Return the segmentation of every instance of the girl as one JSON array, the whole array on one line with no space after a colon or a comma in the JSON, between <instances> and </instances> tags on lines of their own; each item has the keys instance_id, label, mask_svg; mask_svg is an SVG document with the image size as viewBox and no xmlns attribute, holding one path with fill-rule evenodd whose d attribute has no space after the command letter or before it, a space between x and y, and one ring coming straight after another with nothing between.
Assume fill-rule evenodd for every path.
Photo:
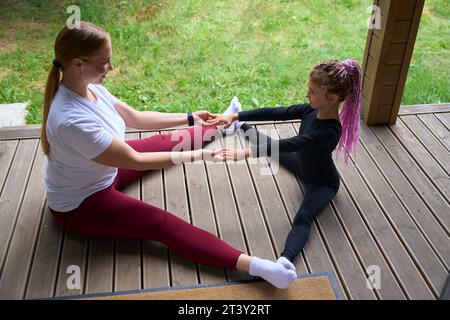
<instances>
[{"instance_id":1,"label":"girl","mask_svg":"<svg viewBox=\"0 0 450 320\"><path fill-rule=\"evenodd\" d=\"M159 208L124 194L120 191L143 176L147 171L170 167L176 164L214 157L220 150L199 149L217 132L215 117L206 111L184 114L169 114L154 112L138 112L113 96L102 84L109 71L113 69L111 62L112 52L110 35L93 24L82 22L80 28L70 29L66 27L59 32L55 44L55 59L47 79L41 138L43 150L49 160L44 174L49 207L55 220L66 229L89 237L121 239L145 239L158 241L195 262L226 268L235 268L263 278L278 288L286 288L296 280L295 272L276 262L249 256L230 246L215 236L188 223L174 215ZM201 125L175 134L164 134L137 140L124 141L126 126L141 129L160 129L187 124L192 125ZM172 151L183 143L188 144L180 151Z\"/></svg>"},{"instance_id":2,"label":"girl","mask_svg":"<svg viewBox=\"0 0 450 320\"><path fill-rule=\"evenodd\" d=\"M306 96L309 100L310 104L296 105L288 107L268 108L234 113L230 115L221 115L217 117L229 126L233 125L243 130L253 146L242 150L222 150L221 158L239 160L249 157L270 156L274 152L279 152L279 163L299 176L304 181L306 191L301 205L294 219L292 228L287 237L285 247L278 262L290 266L308 240L313 219L329 204L339 190L340 178L332 158L332 152L337 147L336 156L343 149L345 153L345 163L347 164L349 153L355 149L359 134L360 97L361 87L361 72L358 63L353 60L345 60L341 62L334 60L317 65L310 73L308 84L309 90ZM274 141L242 121L290 120L293 119L302 119L298 136ZM278 150L271 150L272 143L278 146ZM338 112L341 102L344 102L342 112Z\"/></svg>"}]
</instances>

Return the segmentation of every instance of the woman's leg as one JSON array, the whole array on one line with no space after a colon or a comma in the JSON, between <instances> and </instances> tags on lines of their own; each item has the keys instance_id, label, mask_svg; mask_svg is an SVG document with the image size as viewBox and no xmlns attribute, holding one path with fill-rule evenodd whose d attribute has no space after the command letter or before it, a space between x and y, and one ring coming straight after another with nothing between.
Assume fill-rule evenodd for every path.
<instances>
[{"instance_id":1,"label":"woman's leg","mask_svg":"<svg viewBox=\"0 0 450 320\"><path fill-rule=\"evenodd\" d=\"M198 149L214 139L218 132L217 127L205 127L195 126L188 129L176 131L176 132L164 134L160 134L141 139L129 140L126 141L133 149L139 152L150 152L173 151L191 150ZM149 171L138 171L127 169L119 169L116 178L114 182L116 189L121 190L140 178Z\"/></svg>"},{"instance_id":2,"label":"woman's leg","mask_svg":"<svg viewBox=\"0 0 450 320\"><path fill-rule=\"evenodd\" d=\"M296 275L294 271L287 269L280 264L267 260L249 256L232 247L214 235L196 227L173 215L161 209L121 193L112 186L89 197L76 209L69 213L60 213L52 211L55 220L67 229L85 236L97 238L108 238L117 239L124 238L153 240L163 243L173 250L195 262L218 267L237 269L248 272L252 275L261 277L280 288L286 288L295 281Z\"/></svg>"},{"instance_id":3,"label":"woman's leg","mask_svg":"<svg viewBox=\"0 0 450 320\"><path fill-rule=\"evenodd\" d=\"M218 267L235 268L238 258L243 253L229 245L214 235L192 225L180 218L166 211L120 192L112 186L104 190L100 191L89 197L77 209L69 213L52 213L56 220L64 227L69 230L82 235L95 238L118 239L141 239L157 241L162 243L193 261Z\"/></svg>"},{"instance_id":4,"label":"woman's leg","mask_svg":"<svg viewBox=\"0 0 450 320\"><path fill-rule=\"evenodd\" d=\"M336 193L334 188L330 186L305 183L305 195L300 208L296 215L291 229L287 237L284 250L281 255L285 257L292 262L293 262L308 241L311 227L314 217L318 216L334 197Z\"/></svg>"}]
</instances>

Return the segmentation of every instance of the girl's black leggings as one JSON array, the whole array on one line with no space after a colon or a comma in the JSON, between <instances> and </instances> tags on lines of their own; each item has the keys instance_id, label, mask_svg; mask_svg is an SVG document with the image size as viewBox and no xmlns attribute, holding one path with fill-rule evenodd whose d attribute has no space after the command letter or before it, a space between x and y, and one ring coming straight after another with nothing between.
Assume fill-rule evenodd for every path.
<instances>
[{"instance_id":1,"label":"girl's black leggings","mask_svg":"<svg viewBox=\"0 0 450 320\"><path fill-rule=\"evenodd\" d=\"M339 189L334 186L310 183L304 181L305 191L303 200L299 209L294 219L292 227L287 237L284 249L281 255L293 262L308 241L312 224L314 217L318 216L334 197ZM279 163L293 173L302 178L301 164L295 152L290 153L279 153ZM268 141L270 138L244 122L241 127L251 144L257 144L261 141Z\"/></svg>"}]
</instances>

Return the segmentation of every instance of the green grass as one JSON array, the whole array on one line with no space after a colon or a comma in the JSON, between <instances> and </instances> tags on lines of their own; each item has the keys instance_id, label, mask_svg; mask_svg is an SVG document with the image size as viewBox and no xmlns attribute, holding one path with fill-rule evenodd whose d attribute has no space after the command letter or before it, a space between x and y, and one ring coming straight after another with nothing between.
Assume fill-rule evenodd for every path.
<instances>
[{"instance_id":1,"label":"green grass","mask_svg":"<svg viewBox=\"0 0 450 320\"><path fill-rule=\"evenodd\" d=\"M339 59L352 58L362 61L367 33L368 8L373 2L356 0L296 1L281 0L265 1L212 0L154 1L137 0L129 1L75 1L81 9L81 18L99 25L110 33L113 41L113 63L116 69L105 82L105 86L115 95L136 109L175 112L202 109L218 112L225 110L233 96L237 95L246 109L262 106L286 105L305 101L305 84L309 70L316 64L331 58ZM2 0L0 4L0 103L28 102L27 124L40 123L45 81L54 56L53 49L54 40L68 17L65 10L72 1L24 1ZM448 0L428 0L424 11L402 104L440 103L450 101L449 56L448 32L450 11Z\"/></svg>"}]
</instances>

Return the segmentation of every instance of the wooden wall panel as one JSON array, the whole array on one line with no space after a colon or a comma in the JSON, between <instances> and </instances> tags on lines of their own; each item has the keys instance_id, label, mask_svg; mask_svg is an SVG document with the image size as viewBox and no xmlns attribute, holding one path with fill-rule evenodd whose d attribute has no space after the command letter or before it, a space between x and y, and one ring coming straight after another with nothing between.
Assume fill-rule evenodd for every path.
<instances>
[{"instance_id":1,"label":"wooden wall panel","mask_svg":"<svg viewBox=\"0 0 450 320\"><path fill-rule=\"evenodd\" d=\"M398 114L416 37L425 0L378 0L373 3L379 6L381 11L381 29L369 30L364 57L363 71L364 75L363 82L362 116L366 124L371 125L386 123L392 124L396 122Z\"/></svg>"}]
</instances>

